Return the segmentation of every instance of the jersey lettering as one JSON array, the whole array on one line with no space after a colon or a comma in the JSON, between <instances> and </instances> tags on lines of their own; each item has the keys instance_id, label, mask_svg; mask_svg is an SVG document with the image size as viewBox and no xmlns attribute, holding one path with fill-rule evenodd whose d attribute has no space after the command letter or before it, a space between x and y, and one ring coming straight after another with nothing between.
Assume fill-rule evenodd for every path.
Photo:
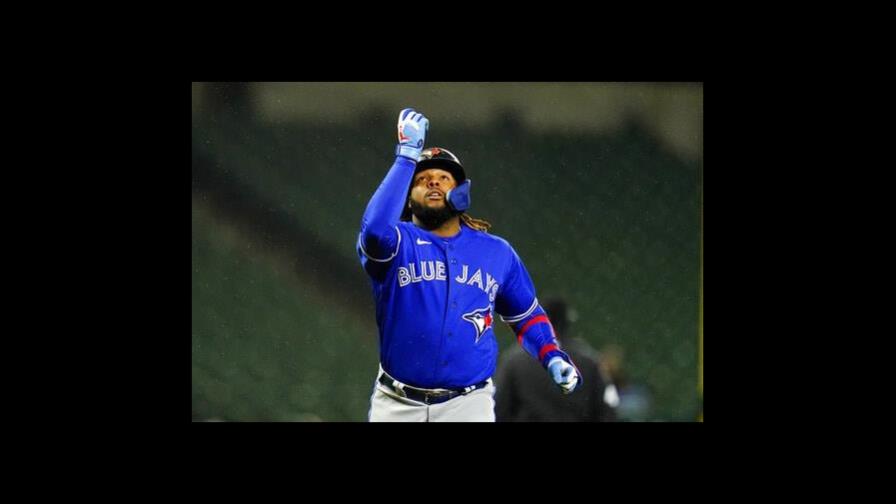
<instances>
[{"instance_id":1,"label":"jersey lettering","mask_svg":"<svg viewBox=\"0 0 896 504\"><path fill-rule=\"evenodd\" d=\"M400 287L404 287L412 283L437 280L446 281L446 267L442 261L422 261L418 263L411 263L406 267L398 267L397 272L397 279ZM486 271L486 282L483 286L482 269L478 269L468 280L469 265L463 264L461 274L455 277L455 282L471 286L476 286L490 296L490 302L494 302L499 286L495 278ZM416 273L419 265L420 274Z\"/></svg>"}]
</instances>

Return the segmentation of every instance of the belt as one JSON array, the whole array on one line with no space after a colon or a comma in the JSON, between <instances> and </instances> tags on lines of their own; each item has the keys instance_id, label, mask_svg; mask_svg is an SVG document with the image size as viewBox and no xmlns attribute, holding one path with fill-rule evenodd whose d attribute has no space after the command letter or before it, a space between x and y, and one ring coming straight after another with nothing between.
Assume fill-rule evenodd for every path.
<instances>
[{"instance_id":1,"label":"belt","mask_svg":"<svg viewBox=\"0 0 896 504\"><path fill-rule=\"evenodd\" d=\"M468 394L473 391L484 387L489 384L489 380L484 381L461 389L424 389L412 387L399 382L383 371L383 372L377 380L391 391L400 396L427 404L436 404L444 402L459 396Z\"/></svg>"}]
</instances>

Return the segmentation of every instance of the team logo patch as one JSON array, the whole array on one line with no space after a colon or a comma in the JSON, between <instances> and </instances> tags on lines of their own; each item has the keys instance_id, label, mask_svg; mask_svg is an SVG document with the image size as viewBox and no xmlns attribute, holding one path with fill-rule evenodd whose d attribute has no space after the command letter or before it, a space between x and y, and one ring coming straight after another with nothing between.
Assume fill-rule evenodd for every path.
<instances>
[{"instance_id":1,"label":"team logo patch","mask_svg":"<svg viewBox=\"0 0 896 504\"><path fill-rule=\"evenodd\" d=\"M475 310L472 312L462 315L463 319L473 324L477 332L475 343L478 343L482 336L492 325L493 320L491 313L491 306L484 308Z\"/></svg>"}]
</instances>

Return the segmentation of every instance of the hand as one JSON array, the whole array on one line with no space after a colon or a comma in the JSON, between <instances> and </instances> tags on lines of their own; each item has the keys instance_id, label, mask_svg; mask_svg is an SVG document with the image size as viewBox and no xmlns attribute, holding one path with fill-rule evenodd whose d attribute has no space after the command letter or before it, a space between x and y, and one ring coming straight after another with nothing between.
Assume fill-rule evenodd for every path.
<instances>
[{"instance_id":1,"label":"hand","mask_svg":"<svg viewBox=\"0 0 896 504\"><path fill-rule=\"evenodd\" d=\"M579 382L579 377L575 367L565 361L560 357L554 357L548 364L548 370L556 384L560 386L563 393L568 394L572 392Z\"/></svg>"},{"instance_id":2,"label":"hand","mask_svg":"<svg viewBox=\"0 0 896 504\"><path fill-rule=\"evenodd\" d=\"M398 134L399 142L396 154L417 161L423 148L426 132L429 126L429 120L421 113L416 112L413 108L407 108L400 111L398 122Z\"/></svg>"}]
</instances>

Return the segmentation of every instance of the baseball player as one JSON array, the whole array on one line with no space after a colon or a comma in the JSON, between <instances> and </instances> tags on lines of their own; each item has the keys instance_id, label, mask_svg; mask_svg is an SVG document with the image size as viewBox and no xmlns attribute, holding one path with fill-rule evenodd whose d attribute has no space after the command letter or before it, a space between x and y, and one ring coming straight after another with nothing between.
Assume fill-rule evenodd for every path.
<instances>
[{"instance_id":1,"label":"baseball player","mask_svg":"<svg viewBox=\"0 0 896 504\"><path fill-rule=\"evenodd\" d=\"M493 376L497 362L498 346L493 328L496 314L512 328L520 345L545 368L563 393L571 393L581 380L580 373L568 355L562 351L544 310L539 305L531 278L518 255L506 240L488 233L490 223L468 216L471 183L457 157L444 148L423 148L430 121L410 107L400 111L395 162L369 202L362 219L357 246L360 262L372 281L380 343L380 367L371 398L369 421L495 421Z\"/></svg>"}]
</instances>

